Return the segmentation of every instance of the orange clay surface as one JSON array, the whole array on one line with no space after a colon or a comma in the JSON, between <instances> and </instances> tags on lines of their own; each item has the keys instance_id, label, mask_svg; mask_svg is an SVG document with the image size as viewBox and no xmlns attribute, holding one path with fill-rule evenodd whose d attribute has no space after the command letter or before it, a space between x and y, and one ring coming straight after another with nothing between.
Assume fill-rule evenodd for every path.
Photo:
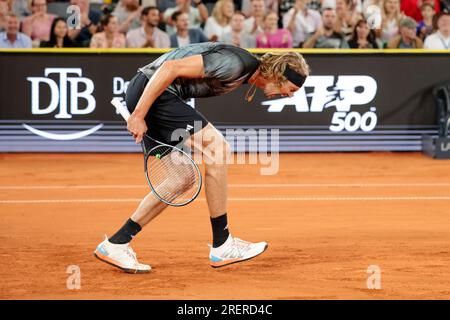
<instances>
[{"instance_id":1,"label":"orange clay surface","mask_svg":"<svg viewBox=\"0 0 450 320\"><path fill-rule=\"evenodd\" d=\"M260 165L230 165L229 170L229 225L233 234L249 241L267 241L270 247L264 254L252 260L218 269L209 267L207 242L212 238L204 192L190 205L180 208L169 208L144 229L132 242L141 262L152 264L152 273L136 275L126 274L93 258L93 251L105 234L110 235L128 218L148 190L143 174L142 155L135 154L0 154L0 298L6 299L365 299L450 298L450 161L433 160L418 153L334 153L330 154L281 154L279 174L268 176L260 175ZM66 284L69 265L78 265L81 271L81 290L68 290ZM381 290L368 290L367 283L369 265L377 265L381 270Z\"/></svg>"}]
</instances>

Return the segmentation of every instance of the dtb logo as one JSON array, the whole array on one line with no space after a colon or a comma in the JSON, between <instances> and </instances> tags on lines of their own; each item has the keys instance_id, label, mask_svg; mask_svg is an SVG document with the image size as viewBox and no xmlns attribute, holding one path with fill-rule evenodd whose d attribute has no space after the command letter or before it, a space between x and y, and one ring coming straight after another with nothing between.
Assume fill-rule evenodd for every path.
<instances>
[{"instance_id":1,"label":"dtb logo","mask_svg":"<svg viewBox=\"0 0 450 320\"><path fill-rule=\"evenodd\" d=\"M334 132L345 131L355 131L359 129L363 131L371 131L375 128L377 121L377 117L374 107L370 107L369 111L364 113L354 111L350 112L352 107L366 105L372 101L375 97L377 92L377 83L372 77L363 75L353 75L349 76L311 76L307 78L303 87L295 93L292 98L284 98L273 100L263 101L262 104L268 106L267 112L282 112L286 106L294 106L297 112L322 112L326 109L331 108L335 108L335 112L331 121L330 130Z\"/></svg>"},{"instance_id":2,"label":"dtb logo","mask_svg":"<svg viewBox=\"0 0 450 320\"><path fill-rule=\"evenodd\" d=\"M92 80L82 76L82 68L46 68L44 72L44 77L26 77L31 84L31 113L34 115L42 115L54 113L56 110L55 119L72 119L73 115L86 115L91 113L95 110L96 102L92 94L94 90L94 84ZM104 124L100 124L87 130L66 134L60 134L47 132L37 129L23 123L25 128L36 134L49 139L60 140L74 140L88 135L100 129ZM50 101L48 105L41 105L41 90L46 86L50 93ZM55 74L59 75L59 82L48 77ZM85 107L81 107L79 103L82 99L86 101ZM84 90L80 91L78 90L84 85Z\"/></svg>"}]
</instances>

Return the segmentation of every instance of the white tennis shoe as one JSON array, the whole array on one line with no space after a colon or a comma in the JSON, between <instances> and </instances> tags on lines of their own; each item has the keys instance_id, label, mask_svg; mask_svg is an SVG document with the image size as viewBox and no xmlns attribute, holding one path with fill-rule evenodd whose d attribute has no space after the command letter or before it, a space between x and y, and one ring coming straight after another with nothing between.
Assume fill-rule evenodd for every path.
<instances>
[{"instance_id":1,"label":"white tennis shoe","mask_svg":"<svg viewBox=\"0 0 450 320\"><path fill-rule=\"evenodd\" d=\"M139 263L136 254L133 250L128 243L124 244L112 244L105 235L105 240L99 244L94 252L94 256L100 260L123 270L128 273L148 273L152 268L148 265Z\"/></svg>"},{"instance_id":2,"label":"white tennis shoe","mask_svg":"<svg viewBox=\"0 0 450 320\"><path fill-rule=\"evenodd\" d=\"M268 244L264 242L253 243L242 240L241 239L232 237L231 233L226 241L226 242L219 247L215 248L211 246L210 253L209 257L211 266L215 268L220 267L234 263L245 261L255 257L261 254L268 248Z\"/></svg>"}]
</instances>

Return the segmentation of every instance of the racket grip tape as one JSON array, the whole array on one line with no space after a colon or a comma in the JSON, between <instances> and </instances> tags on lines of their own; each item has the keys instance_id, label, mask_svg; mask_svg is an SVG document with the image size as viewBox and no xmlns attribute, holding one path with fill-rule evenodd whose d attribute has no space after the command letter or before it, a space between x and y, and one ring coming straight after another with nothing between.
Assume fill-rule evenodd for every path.
<instances>
[{"instance_id":1,"label":"racket grip tape","mask_svg":"<svg viewBox=\"0 0 450 320\"><path fill-rule=\"evenodd\" d=\"M111 100L111 103L116 109L119 113L124 119L126 122L130 116L130 112L128 110L122 103L120 99L116 97Z\"/></svg>"}]
</instances>

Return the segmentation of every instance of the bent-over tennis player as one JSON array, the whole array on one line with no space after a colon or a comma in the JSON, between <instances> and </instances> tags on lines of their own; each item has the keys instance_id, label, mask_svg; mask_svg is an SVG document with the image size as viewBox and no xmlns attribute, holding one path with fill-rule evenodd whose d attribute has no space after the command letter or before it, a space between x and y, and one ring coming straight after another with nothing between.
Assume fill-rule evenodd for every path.
<instances>
[{"instance_id":1,"label":"bent-over tennis player","mask_svg":"<svg viewBox=\"0 0 450 320\"><path fill-rule=\"evenodd\" d=\"M130 82L126 94L126 103L131 115L127 122L128 131L134 136L136 143L140 143L146 133L157 140L172 145L171 136L173 131L180 128L188 131L187 145L202 151L204 156L215 161L205 161L205 192L210 215L213 239L209 256L211 267L219 267L253 258L264 252L268 246L266 242L251 243L232 236L228 227L227 216L227 171L226 156L230 151L227 141L204 116L185 102L188 98L199 98L223 95L246 83L251 85L245 98L250 102L255 94L257 88L264 90L265 95L270 98L278 95L291 97L303 84L309 73L309 68L303 57L296 52L278 53L266 53L259 59L244 49L220 43L202 43L180 47L161 56L153 62L141 68ZM168 206L159 200L150 192L141 202L133 214L117 232L99 244L94 253L97 258L127 272L136 273L144 273L152 270L149 265L139 263L135 254L129 244L132 239L153 219ZM200 136L208 139L195 139ZM214 143L211 147L211 136Z\"/></svg>"}]
</instances>

